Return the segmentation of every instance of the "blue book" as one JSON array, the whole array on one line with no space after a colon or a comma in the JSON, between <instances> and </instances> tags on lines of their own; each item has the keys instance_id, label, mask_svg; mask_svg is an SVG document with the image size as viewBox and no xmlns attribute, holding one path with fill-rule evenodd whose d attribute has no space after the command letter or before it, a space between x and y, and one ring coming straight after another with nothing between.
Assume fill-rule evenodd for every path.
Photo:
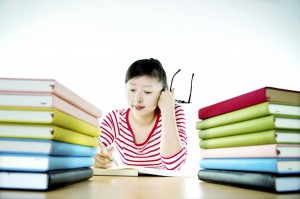
<instances>
[{"instance_id":1,"label":"blue book","mask_svg":"<svg viewBox=\"0 0 300 199\"><path fill-rule=\"evenodd\" d=\"M68 143L60 142L49 140L32 139L10 138L0 138L0 153L11 153L34 154L48 155L67 156L95 156L98 150L94 147L80 145Z\"/></svg>"},{"instance_id":2,"label":"blue book","mask_svg":"<svg viewBox=\"0 0 300 199\"><path fill-rule=\"evenodd\" d=\"M95 161L93 157L88 157L56 156L40 155L18 154L6 154L2 153L0 156L0 170L13 171L23 171L40 172L56 170L63 169L72 169L77 168L88 167L93 166Z\"/></svg>"},{"instance_id":3,"label":"blue book","mask_svg":"<svg viewBox=\"0 0 300 199\"><path fill-rule=\"evenodd\" d=\"M205 158L200 160L200 168L207 169L225 170L246 171L261 172L281 174L291 174L300 173L300 158Z\"/></svg>"}]
</instances>

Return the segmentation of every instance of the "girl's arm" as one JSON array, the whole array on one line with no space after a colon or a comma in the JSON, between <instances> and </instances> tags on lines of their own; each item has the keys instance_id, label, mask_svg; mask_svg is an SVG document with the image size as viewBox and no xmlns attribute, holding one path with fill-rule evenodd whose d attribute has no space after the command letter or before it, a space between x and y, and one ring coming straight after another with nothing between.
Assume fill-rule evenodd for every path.
<instances>
[{"instance_id":1,"label":"girl's arm","mask_svg":"<svg viewBox=\"0 0 300 199\"><path fill-rule=\"evenodd\" d=\"M185 121L185 117L183 108L179 105L174 104L173 92L166 90L163 91L159 100L158 105L161 111L162 117L162 133L161 138L160 151L163 161L165 161L167 169L178 169L182 166L185 161L187 152L186 151L186 136Z\"/></svg>"}]
</instances>

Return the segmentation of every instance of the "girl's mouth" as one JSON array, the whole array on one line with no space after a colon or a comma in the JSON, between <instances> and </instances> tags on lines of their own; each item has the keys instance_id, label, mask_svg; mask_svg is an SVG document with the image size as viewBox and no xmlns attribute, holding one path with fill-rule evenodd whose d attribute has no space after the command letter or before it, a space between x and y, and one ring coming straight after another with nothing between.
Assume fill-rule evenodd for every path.
<instances>
[{"instance_id":1,"label":"girl's mouth","mask_svg":"<svg viewBox=\"0 0 300 199\"><path fill-rule=\"evenodd\" d=\"M134 106L133 104L134 109L139 110L141 110L145 107L143 106Z\"/></svg>"}]
</instances>

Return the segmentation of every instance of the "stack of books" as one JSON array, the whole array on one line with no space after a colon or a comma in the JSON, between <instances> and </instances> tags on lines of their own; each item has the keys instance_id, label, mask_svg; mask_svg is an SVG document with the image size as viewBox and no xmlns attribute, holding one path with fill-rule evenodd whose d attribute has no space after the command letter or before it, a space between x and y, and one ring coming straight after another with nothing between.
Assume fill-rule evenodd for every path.
<instances>
[{"instance_id":1,"label":"stack of books","mask_svg":"<svg viewBox=\"0 0 300 199\"><path fill-rule=\"evenodd\" d=\"M9 189L47 190L73 183L86 180L93 176L92 166L94 165L94 157L97 152L97 138L100 134L100 130L98 127L102 111L55 80L47 79L0 78L0 189Z\"/></svg>"},{"instance_id":2,"label":"stack of books","mask_svg":"<svg viewBox=\"0 0 300 199\"><path fill-rule=\"evenodd\" d=\"M300 92L292 90L282 89L271 87L266 87L249 92L203 108L199 108L198 115L199 120L196 123L196 128L198 132L200 152L200 167L198 173L198 179L204 181L264 190L274 192L287 192L300 191Z\"/></svg>"}]
</instances>

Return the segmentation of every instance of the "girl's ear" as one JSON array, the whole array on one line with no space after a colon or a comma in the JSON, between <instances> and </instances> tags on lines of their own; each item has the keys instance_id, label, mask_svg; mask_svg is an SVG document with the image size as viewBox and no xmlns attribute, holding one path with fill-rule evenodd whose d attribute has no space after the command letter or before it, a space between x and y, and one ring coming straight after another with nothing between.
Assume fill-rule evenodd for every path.
<instances>
[{"instance_id":1,"label":"girl's ear","mask_svg":"<svg viewBox=\"0 0 300 199\"><path fill-rule=\"evenodd\" d=\"M171 92L174 97L174 94L175 88L171 88Z\"/></svg>"}]
</instances>

